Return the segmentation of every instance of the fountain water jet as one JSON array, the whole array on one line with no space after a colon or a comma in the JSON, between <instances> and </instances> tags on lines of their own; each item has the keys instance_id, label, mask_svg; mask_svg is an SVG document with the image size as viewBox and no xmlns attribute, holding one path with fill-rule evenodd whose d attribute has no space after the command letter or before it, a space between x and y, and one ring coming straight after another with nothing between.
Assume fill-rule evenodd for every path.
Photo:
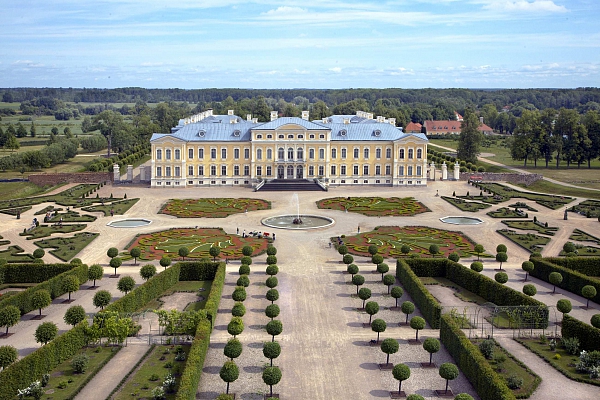
<instances>
[{"instance_id":1,"label":"fountain water jet","mask_svg":"<svg viewBox=\"0 0 600 400\"><path fill-rule=\"evenodd\" d=\"M299 197L297 193L294 193L290 201L293 210L295 205L296 212L295 215L282 215L266 218L261 221L263 225L274 228L287 229L295 229L297 230L312 229L332 226L335 222L332 218L314 215L301 215L299 208Z\"/></svg>"}]
</instances>

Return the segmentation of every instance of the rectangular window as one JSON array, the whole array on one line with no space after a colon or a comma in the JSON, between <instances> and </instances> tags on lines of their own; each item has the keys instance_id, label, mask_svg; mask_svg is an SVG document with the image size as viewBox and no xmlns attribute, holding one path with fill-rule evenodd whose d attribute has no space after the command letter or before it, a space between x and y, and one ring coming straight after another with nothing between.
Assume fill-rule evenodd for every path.
<instances>
[{"instance_id":1,"label":"rectangular window","mask_svg":"<svg viewBox=\"0 0 600 400\"><path fill-rule=\"evenodd\" d=\"M377 165L375 168L375 175L381 175L381 166Z\"/></svg>"},{"instance_id":2,"label":"rectangular window","mask_svg":"<svg viewBox=\"0 0 600 400\"><path fill-rule=\"evenodd\" d=\"M204 166L200 165L199 167L198 165L198 176L204 176Z\"/></svg>"},{"instance_id":3,"label":"rectangular window","mask_svg":"<svg viewBox=\"0 0 600 400\"><path fill-rule=\"evenodd\" d=\"M331 157L332 159L336 159L337 157L337 150L336 148L332 148L331 151Z\"/></svg>"},{"instance_id":4,"label":"rectangular window","mask_svg":"<svg viewBox=\"0 0 600 400\"><path fill-rule=\"evenodd\" d=\"M244 148L244 157L245 159L249 159L250 157L250 149L246 148L245 150Z\"/></svg>"},{"instance_id":5,"label":"rectangular window","mask_svg":"<svg viewBox=\"0 0 600 400\"><path fill-rule=\"evenodd\" d=\"M324 166L319 166L318 169L318 174L319 176L323 176L324 174Z\"/></svg>"},{"instance_id":6,"label":"rectangular window","mask_svg":"<svg viewBox=\"0 0 600 400\"><path fill-rule=\"evenodd\" d=\"M369 148L364 148L363 152L364 154L364 158L365 160L369 159Z\"/></svg>"},{"instance_id":7,"label":"rectangular window","mask_svg":"<svg viewBox=\"0 0 600 400\"><path fill-rule=\"evenodd\" d=\"M175 158L176 160L180 160L181 158L181 153L180 149L176 149L175 152Z\"/></svg>"},{"instance_id":8,"label":"rectangular window","mask_svg":"<svg viewBox=\"0 0 600 400\"><path fill-rule=\"evenodd\" d=\"M271 176L272 174L272 168L271 166L267 166L266 169L266 174L267 176Z\"/></svg>"},{"instance_id":9,"label":"rectangular window","mask_svg":"<svg viewBox=\"0 0 600 400\"><path fill-rule=\"evenodd\" d=\"M413 174L413 168L412 166L408 166L408 176L412 176Z\"/></svg>"},{"instance_id":10,"label":"rectangular window","mask_svg":"<svg viewBox=\"0 0 600 400\"><path fill-rule=\"evenodd\" d=\"M180 177L181 175L180 168L181 167L177 166L175 168L175 177Z\"/></svg>"},{"instance_id":11,"label":"rectangular window","mask_svg":"<svg viewBox=\"0 0 600 400\"><path fill-rule=\"evenodd\" d=\"M421 176L422 171L422 167L421 166L417 166L416 169L416 174L417 176Z\"/></svg>"},{"instance_id":12,"label":"rectangular window","mask_svg":"<svg viewBox=\"0 0 600 400\"><path fill-rule=\"evenodd\" d=\"M354 167L353 165L353 173L354 175L358 175L359 173L359 166L355 165Z\"/></svg>"},{"instance_id":13,"label":"rectangular window","mask_svg":"<svg viewBox=\"0 0 600 400\"><path fill-rule=\"evenodd\" d=\"M239 176L240 174L240 168L237 164L235 167L234 165L234 176Z\"/></svg>"},{"instance_id":14,"label":"rectangular window","mask_svg":"<svg viewBox=\"0 0 600 400\"><path fill-rule=\"evenodd\" d=\"M314 149L309 149L309 159L311 159L311 160L315 158L315 153Z\"/></svg>"},{"instance_id":15,"label":"rectangular window","mask_svg":"<svg viewBox=\"0 0 600 400\"><path fill-rule=\"evenodd\" d=\"M381 158L381 150L382 149L378 148L376 150L376 158L379 158L377 159Z\"/></svg>"},{"instance_id":16,"label":"rectangular window","mask_svg":"<svg viewBox=\"0 0 600 400\"><path fill-rule=\"evenodd\" d=\"M203 159L204 157L204 148L198 148L198 159Z\"/></svg>"},{"instance_id":17,"label":"rectangular window","mask_svg":"<svg viewBox=\"0 0 600 400\"><path fill-rule=\"evenodd\" d=\"M217 157L217 149L212 148L210 151L211 153L210 155L211 159L216 159Z\"/></svg>"},{"instance_id":18,"label":"rectangular window","mask_svg":"<svg viewBox=\"0 0 600 400\"><path fill-rule=\"evenodd\" d=\"M341 151L341 158L344 159L347 157L347 150L346 148L342 148Z\"/></svg>"},{"instance_id":19,"label":"rectangular window","mask_svg":"<svg viewBox=\"0 0 600 400\"><path fill-rule=\"evenodd\" d=\"M168 161L169 160L171 159L171 150L169 149L168 148L165 152L165 157Z\"/></svg>"},{"instance_id":20,"label":"rectangular window","mask_svg":"<svg viewBox=\"0 0 600 400\"><path fill-rule=\"evenodd\" d=\"M390 175L391 173L391 167L390 165L386 165L385 168L385 173L386 175Z\"/></svg>"},{"instance_id":21,"label":"rectangular window","mask_svg":"<svg viewBox=\"0 0 600 400\"><path fill-rule=\"evenodd\" d=\"M210 174L211 176L215 176L217 173L217 169L215 165L211 165L210 170Z\"/></svg>"},{"instance_id":22,"label":"rectangular window","mask_svg":"<svg viewBox=\"0 0 600 400\"><path fill-rule=\"evenodd\" d=\"M314 166L309 166L308 172L309 176L314 176Z\"/></svg>"},{"instance_id":23,"label":"rectangular window","mask_svg":"<svg viewBox=\"0 0 600 400\"><path fill-rule=\"evenodd\" d=\"M188 159L191 160L194 158L194 152L193 148L189 148L188 151Z\"/></svg>"},{"instance_id":24,"label":"rectangular window","mask_svg":"<svg viewBox=\"0 0 600 400\"><path fill-rule=\"evenodd\" d=\"M157 149L156 152L156 159L158 160L162 160L162 151L161 149Z\"/></svg>"},{"instance_id":25,"label":"rectangular window","mask_svg":"<svg viewBox=\"0 0 600 400\"><path fill-rule=\"evenodd\" d=\"M193 176L194 174L194 167L192 166L188 166L188 176Z\"/></svg>"},{"instance_id":26,"label":"rectangular window","mask_svg":"<svg viewBox=\"0 0 600 400\"><path fill-rule=\"evenodd\" d=\"M165 173L166 177L171 177L171 167L166 167L165 169Z\"/></svg>"},{"instance_id":27,"label":"rectangular window","mask_svg":"<svg viewBox=\"0 0 600 400\"><path fill-rule=\"evenodd\" d=\"M244 168L244 175L246 176L250 175L250 167L247 165L245 165Z\"/></svg>"},{"instance_id":28,"label":"rectangular window","mask_svg":"<svg viewBox=\"0 0 600 400\"><path fill-rule=\"evenodd\" d=\"M227 150L226 148L222 148L221 151L221 157L222 159L226 159L227 157Z\"/></svg>"},{"instance_id":29,"label":"rectangular window","mask_svg":"<svg viewBox=\"0 0 600 400\"><path fill-rule=\"evenodd\" d=\"M368 175L369 173L369 167L368 165L364 165L363 168L363 175Z\"/></svg>"},{"instance_id":30,"label":"rectangular window","mask_svg":"<svg viewBox=\"0 0 600 400\"><path fill-rule=\"evenodd\" d=\"M221 176L226 176L227 174L227 166L223 165L222 167L221 165Z\"/></svg>"},{"instance_id":31,"label":"rectangular window","mask_svg":"<svg viewBox=\"0 0 600 400\"><path fill-rule=\"evenodd\" d=\"M234 159L239 159L240 157L240 149L236 148L235 150L234 148Z\"/></svg>"},{"instance_id":32,"label":"rectangular window","mask_svg":"<svg viewBox=\"0 0 600 400\"><path fill-rule=\"evenodd\" d=\"M399 166L399 176L404 176L404 166Z\"/></svg>"},{"instance_id":33,"label":"rectangular window","mask_svg":"<svg viewBox=\"0 0 600 400\"><path fill-rule=\"evenodd\" d=\"M337 166L333 165L331 167L331 175L334 176L336 175L336 167Z\"/></svg>"},{"instance_id":34,"label":"rectangular window","mask_svg":"<svg viewBox=\"0 0 600 400\"><path fill-rule=\"evenodd\" d=\"M389 159L391 158L391 154L392 150L389 148L387 148L386 151L386 158Z\"/></svg>"},{"instance_id":35,"label":"rectangular window","mask_svg":"<svg viewBox=\"0 0 600 400\"><path fill-rule=\"evenodd\" d=\"M343 165L340 168L340 174L342 175L346 175L346 167L347 166Z\"/></svg>"},{"instance_id":36,"label":"rectangular window","mask_svg":"<svg viewBox=\"0 0 600 400\"><path fill-rule=\"evenodd\" d=\"M156 175L157 177L161 177L162 175L162 167L158 166L160 167L156 167Z\"/></svg>"},{"instance_id":37,"label":"rectangular window","mask_svg":"<svg viewBox=\"0 0 600 400\"><path fill-rule=\"evenodd\" d=\"M359 158L359 150L360 149L356 148L354 150L354 158L357 159Z\"/></svg>"},{"instance_id":38,"label":"rectangular window","mask_svg":"<svg viewBox=\"0 0 600 400\"><path fill-rule=\"evenodd\" d=\"M325 157L325 150L323 149L319 149L319 157L322 161Z\"/></svg>"},{"instance_id":39,"label":"rectangular window","mask_svg":"<svg viewBox=\"0 0 600 400\"><path fill-rule=\"evenodd\" d=\"M257 176L261 176L262 174L262 166L257 166L256 168L256 172Z\"/></svg>"}]
</instances>

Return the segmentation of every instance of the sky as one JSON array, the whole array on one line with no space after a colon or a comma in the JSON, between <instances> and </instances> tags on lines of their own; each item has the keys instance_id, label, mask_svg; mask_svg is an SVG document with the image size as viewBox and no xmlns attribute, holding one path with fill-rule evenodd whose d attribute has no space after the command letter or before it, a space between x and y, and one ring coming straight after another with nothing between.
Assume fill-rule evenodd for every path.
<instances>
[{"instance_id":1,"label":"sky","mask_svg":"<svg viewBox=\"0 0 600 400\"><path fill-rule=\"evenodd\" d=\"M347 0L300 1L248 0L35 0L0 0L0 87L71 87L104 88L129 87L198 89L205 88L452 88L567 88L600 86L600 0L399 0L395 1Z\"/></svg>"}]
</instances>

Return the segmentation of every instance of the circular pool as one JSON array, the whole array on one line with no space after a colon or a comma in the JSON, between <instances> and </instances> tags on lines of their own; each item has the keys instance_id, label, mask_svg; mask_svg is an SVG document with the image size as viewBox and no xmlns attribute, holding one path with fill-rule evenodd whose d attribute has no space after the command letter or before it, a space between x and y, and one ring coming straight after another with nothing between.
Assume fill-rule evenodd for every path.
<instances>
[{"instance_id":1,"label":"circular pool","mask_svg":"<svg viewBox=\"0 0 600 400\"><path fill-rule=\"evenodd\" d=\"M152 221L147 219L138 218L136 219L132 218L130 219L125 219L112 221L107 224L109 226L116 228L129 228L145 226L151 224Z\"/></svg>"},{"instance_id":2,"label":"circular pool","mask_svg":"<svg viewBox=\"0 0 600 400\"><path fill-rule=\"evenodd\" d=\"M475 217L459 216L447 216L439 219L444 223L459 225L477 225L483 223L484 221L479 218Z\"/></svg>"},{"instance_id":3,"label":"circular pool","mask_svg":"<svg viewBox=\"0 0 600 400\"><path fill-rule=\"evenodd\" d=\"M281 215L279 216L269 217L262 220L261 223L266 226L274 228L283 229L302 230L319 228L328 227L334 224L334 220L331 218L313 215ZM297 223L299 219L302 223Z\"/></svg>"}]
</instances>

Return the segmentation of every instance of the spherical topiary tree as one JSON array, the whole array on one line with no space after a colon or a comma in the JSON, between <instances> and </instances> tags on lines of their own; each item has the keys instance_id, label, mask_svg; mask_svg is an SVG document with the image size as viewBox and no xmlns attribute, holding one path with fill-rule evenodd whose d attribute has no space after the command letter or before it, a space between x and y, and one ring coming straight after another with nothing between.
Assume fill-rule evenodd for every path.
<instances>
[{"instance_id":1,"label":"spherical topiary tree","mask_svg":"<svg viewBox=\"0 0 600 400\"><path fill-rule=\"evenodd\" d=\"M371 324L372 331L377 333L377 336L376 343L380 343L379 342L380 333L385 331L387 327L386 322L382 319L375 319Z\"/></svg>"},{"instance_id":2,"label":"spherical topiary tree","mask_svg":"<svg viewBox=\"0 0 600 400\"><path fill-rule=\"evenodd\" d=\"M587 302L585 308L589 308L589 301L596 296L597 292L596 288L594 286L590 285L585 285L582 289L582 296L586 298Z\"/></svg>"},{"instance_id":3,"label":"spherical topiary tree","mask_svg":"<svg viewBox=\"0 0 600 400\"><path fill-rule=\"evenodd\" d=\"M531 297L535 295L537 292L537 291L536 287L532 284L525 284L523 288L523 293Z\"/></svg>"},{"instance_id":4,"label":"spherical topiary tree","mask_svg":"<svg viewBox=\"0 0 600 400\"><path fill-rule=\"evenodd\" d=\"M46 289L41 289L34 292L31 296L31 305L35 308L39 309L39 313L40 319L42 314L42 309L47 307L51 304L52 300L50 293Z\"/></svg>"},{"instance_id":5,"label":"spherical topiary tree","mask_svg":"<svg viewBox=\"0 0 600 400\"><path fill-rule=\"evenodd\" d=\"M399 393L402 393L401 389L402 381L406 380L410 377L411 373L410 369L407 365L403 364L398 364L393 367L392 373L395 379L399 381Z\"/></svg>"},{"instance_id":6,"label":"spherical topiary tree","mask_svg":"<svg viewBox=\"0 0 600 400\"><path fill-rule=\"evenodd\" d=\"M129 276L124 276L119 279L117 286L118 290L125 293L126 294L132 290L135 286L135 282L133 278Z\"/></svg>"},{"instance_id":7,"label":"spherical topiary tree","mask_svg":"<svg viewBox=\"0 0 600 400\"><path fill-rule=\"evenodd\" d=\"M381 262L383 263L378 264L376 269L378 273L382 274L381 275L381 279L383 280L384 276L384 274L388 272L389 271L389 267L388 264Z\"/></svg>"},{"instance_id":8,"label":"spherical topiary tree","mask_svg":"<svg viewBox=\"0 0 600 400\"><path fill-rule=\"evenodd\" d=\"M397 340L392 338L387 338L382 341L382 342L380 347L383 353L387 355L386 361L386 365L389 365L389 362L390 354L395 354L399 349L399 344Z\"/></svg>"},{"instance_id":9,"label":"spherical topiary tree","mask_svg":"<svg viewBox=\"0 0 600 400\"><path fill-rule=\"evenodd\" d=\"M337 249L339 254L343 256L347 254L348 253L348 249L347 246L342 244L343 245L338 246L338 248Z\"/></svg>"},{"instance_id":10,"label":"spherical topiary tree","mask_svg":"<svg viewBox=\"0 0 600 400\"><path fill-rule=\"evenodd\" d=\"M529 274L534 270L535 266L532 261L524 261L522 264L522 268L526 273L525 277L525 281L527 281L528 275Z\"/></svg>"},{"instance_id":11,"label":"spherical topiary tree","mask_svg":"<svg viewBox=\"0 0 600 400\"><path fill-rule=\"evenodd\" d=\"M392 285L394 285L395 281L395 276L391 274L388 274L383 277L383 284L387 286L388 290L388 295L390 294L390 290Z\"/></svg>"},{"instance_id":12,"label":"spherical topiary tree","mask_svg":"<svg viewBox=\"0 0 600 400\"><path fill-rule=\"evenodd\" d=\"M446 379L446 383L445 394L446 392L447 394L449 381L457 378L459 374L459 370L457 366L455 364L449 363L445 363L440 366L439 371L440 376L444 379Z\"/></svg>"},{"instance_id":13,"label":"spherical topiary tree","mask_svg":"<svg viewBox=\"0 0 600 400\"><path fill-rule=\"evenodd\" d=\"M266 279L265 283L267 287L271 289L277 287L278 285L278 280L276 276L270 276L270 277Z\"/></svg>"},{"instance_id":14,"label":"spherical topiary tree","mask_svg":"<svg viewBox=\"0 0 600 400\"><path fill-rule=\"evenodd\" d=\"M270 397L273 397L273 386L280 382L282 375L281 370L277 367L266 367L263 371L262 377L265 384L270 385Z\"/></svg>"},{"instance_id":15,"label":"spherical topiary tree","mask_svg":"<svg viewBox=\"0 0 600 400\"><path fill-rule=\"evenodd\" d=\"M35 333L35 338L36 342L41 343L45 345L56 337L58 332L58 329L55 323L51 322L44 322L37 327Z\"/></svg>"},{"instance_id":16,"label":"spherical topiary tree","mask_svg":"<svg viewBox=\"0 0 600 400\"><path fill-rule=\"evenodd\" d=\"M235 338L236 338L236 336L242 333L244 329L244 325L243 321L241 317L237 317L233 316L227 327L227 332Z\"/></svg>"},{"instance_id":17,"label":"spherical topiary tree","mask_svg":"<svg viewBox=\"0 0 600 400\"><path fill-rule=\"evenodd\" d=\"M64 277L61 285L61 289L65 292L68 292L69 295L68 300L71 301L71 293L76 291L80 289L79 288L80 284L78 279L77 276L71 275L67 275L69 276Z\"/></svg>"},{"instance_id":18,"label":"spherical topiary tree","mask_svg":"<svg viewBox=\"0 0 600 400\"><path fill-rule=\"evenodd\" d=\"M398 308L398 299L402 297L403 295L403 289L399 286L394 286L391 290L390 294L395 300L395 308Z\"/></svg>"},{"instance_id":19,"label":"spherical topiary tree","mask_svg":"<svg viewBox=\"0 0 600 400\"><path fill-rule=\"evenodd\" d=\"M483 269L483 263L479 261L474 261L476 262L471 263L470 268L473 270L477 272L481 272Z\"/></svg>"},{"instance_id":20,"label":"spherical topiary tree","mask_svg":"<svg viewBox=\"0 0 600 400\"><path fill-rule=\"evenodd\" d=\"M359 287L364 284L365 280L365 278L361 275L357 274L352 277L352 283L356 286L357 293L358 295Z\"/></svg>"},{"instance_id":21,"label":"spherical topiary tree","mask_svg":"<svg viewBox=\"0 0 600 400\"><path fill-rule=\"evenodd\" d=\"M475 254L476 252L477 254L477 261L479 261L481 253L482 253L485 251L484 246L480 244L476 244L474 247Z\"/></svg>"},{"instance_id":22,"label":"spherical topiary tree","mask_svg":"<svg viewBox=\"0 0 600 400\"><path fill-rule=\"evenodd\" d=\"M600 329L600 314L594 314L591 318L590 322L593 327Z\"/></svg>"},{"instance_id":23,"label":"spherical topiary tree","mask_svg":"<svg viewBox=\"0 0 600 400\"><path fill-rule=\"evenodd\" d=\"M274 255L270 255L268 256L267 257L267 261L266 259L267 264L277 264L277 257Z\"/></svg>"},{"instance_id":24,"label":"spherical topiary tree","mask_svg":"<svg viewBox=\"0 0 600 400\"><path fill-rule=\"evenodd\" d=\"M129 252L130 256L134 258L134 265L137 265L137 257L138 259L141 255L141 249L138 247L133 247ZM188 252L189 254L189 249Z\"/></svg>"},{"instance_id":25,"label":"spherical topiary tree","mask_svg":"<svg viewBox=\"0 0 600 400\"><path fill-rule=\"evenodd\" d=\"M122 264L122 259L120 258L115 257L110 260L109 264L111 268L114 268L114 275L112 276L116 277L118 276L117 273L117 268L119 268Z\"/></svg>"},{"instance_id":26,"label":"spherical topiary tree","mask_svg":"<svg viewBox=\"0 0 600 400\"><path fill-rule=\"evenodd\" d=\"M249 286L250 282L248 275L242 275L237 279L236 286L247 287Z\"/></svg>"},{"instance_id":27,"label":"spherical topiary tree","mask_svg":"<svg viewBox=\"0 0 600 400\"><path fill-rule=\"evenodd\" d=\"M107 256L111 258L111 259L117 256L119 251L118 250L117 248L113 247L112 247L107 250Z\"/></svg>"},{"instance_id":28,"label":"spherical topiary tree","mask_svg":"<svg viewBox=\"0 0 600 400\"><path fill-rule=\"evenodd\" d=\"M211 246L209 249L209 255L213 257L213 262L215 262L217 257L219 256L221 251L219 246Z\"/></svg>"},{"instance_id":29,"label":"spherical topiary tree","mask_svg":"<svg viewBox=\"0 0 600 400\"><path fill-rule=\"evenodd\" d=\"M359 267L355 264L349 264L347 267L347 272L352 275L352 278L355 277L353 276L359 272Z\"/></svg>"},{"instance_id":30,"label":"spherical topiary tree","mask_svg":"<svg viewBox=\"0 0 600 400\"><path fill-rule=\"evenodd\" d=\"M276 255L277 253L277 249L273 245L269 244L267 248L267 255Z\"/></svg>"},{"instance_id":31,"label":"spherical topiary tree","mask_svg":"<svg viewBox=\"0 0 600 400\"><path fill-rule=\"evenodd\" d=\"M242 247L242 255L245 256L252 256L253 250L252 246L246 245Z\"/></svg>"},{"instance_id":32,"label":"spherical topiary tree","mask_svg":"<svg viewBox=\"0 0 600 400\"><path fill-rule=\"evenodd\" d=\"M571 302L567 299L559 299L557 303L557 307L558 311L562 313L564 319L564 314L568 313L572 310L572 306Z\"/></svg>"},{"instance_id":33,"label":"spherical topiary tree","mask_svg":"<svg viewBox=\"0 0 600 400\"><path fill-rule=\"evenodd\" d=\"M566 254L573 253L577 250L576 249L575 245L572 242L568 242L563 245L563 252Z\"/></svg>"},{"instance_id":34,"label":"spherical topiary tree","mask_svg":"<svg viewBox=\"0 0 600 400\"><path fill-rule=\"evenodd\" d=\"M278 274L279 270L278 266L275 264L270 264L272 265L268 265L266 269L266 273L270 276L274 276Z\"/></svg>"},{"instance_id":35,"label":"spherical topiary tree","mask_svg":"<svg viewBox=\"0 0 600 400\"><path fill-rule=\"evenodd\" d=\"M505 254L507 251L507 246L503 244L498 244L496 248L496 253L504 252Z\"/></svg>"},{"instance_id":36,"label":"spherical topiary tree","mask_svg":"<svg viewBox=\"0 0 600 400\"><path fill-rule=\"evenodd\" d=\"M423 347L430 355L429 364L431 367L432 363L432 358L433 354L438 352L440 349L440 341L435 338L430 337L430 338L425 339L423 343Z\"/></svg>"},{"instance_id":37,"label":"spherical topiary tree","mask_svg":"<svg viewBox=\"0 0 600 400\"><path fill-rule=\"evenodd\" d=\"M280 356L281 350L280 344L276 341L271 341L273 342L265 342L263 345L263 354L266 358L270 359L270 365L272 368L273 364L273 359L274 359Z\"/></svg>"},{"instance_id":38,"label":"spherical topiary tree","mask_svg":"<svg viewBox=\"0 0 600 400\"><path fill-rule=\"evenodd\" d=\"M424 400L426 399L422 396L417 394L411 394L406 397L406 400Z\"/></svg>"},{"instance_id":39,"label":"spherical topiary tree","mask_svg":"<svg viewBox=\"0 0 600 400\"><path fill-rule=\"evenodd\" d=\"M466 393L462 393L457 395L454 397L454 400L474 400L472 396Z\"/></svg>"},{"instance_id":40,"label":"spherical topiary tree","mask_svg":"<svg viewBox=\"0 0 600 400\"><path fill-rule=\"evenodd\" d=\"M166 256L163 256L159 262L161 266L165 269L169 266L171 265L171 259L169 256L165 255ZM116 273L116 270L115 271Z\"/></svg>"},{"instance_id":41,"label":"spherical topiary tree","mask_svg":"<svg viewBox=\"0 0 600 400\"><path fill-rule=\"evenodd\" d=\"M400 250L403 255L406 256L410 253L411 249L411 247L409 245L405 244L403 245L402 245Z\"/></svg>"},{"instance_id":42,"label":"spherical topiary tree","mask_svg":"<svg viewBox=\"0 0 600 400\"><path fill-rule=\"evenodd\" d=\"M45 256L45 252L43 249L39 248L35 250L34 250L32 254L35 259L41 259Z\"/></svg>"},{"instance_id":43,"label":"spherical topiary tree","mask_svg":"<svg viewBox=\"0 0 600 400\"><path fill-rule=\"evenodd\" d=\"M368 288L361 288L358 293L358 297L362 300L363 300L362 308L364 309L365 307L365 301L369 299L370 298L372 294L370 289Z\"/></svg>"},{"instance_id":44,"label":"spherical topiary tree","mask_svg":"<svg viewBox=\"0 0 600 400\"><path fill-rule=\"evenodd\" d=\"M102 309L107 305L109 304L112 298L112 296L109 291L105 290L100 290L94 295L93 299L93 303L95 307L99 307Z\"/></svg>"},{"instance_id":45,"label":"spherical topiary tree","mask_svg":"<svg viewBox=\"0 0 600 400\"><path fill-rule=\"evenodd\" d=\"M496 254L496 261L499 262L500 262L500 270L502 270L502 263L507 261L508 259L507 253L505 252L500 252Z\"/></svg>"},{"instance_id":46,"label":"spherical topiary tree","mask_svg":"<svg viewBox=\"0 0 600 400\"><path fill-rule=\"evenodd\" d=\"M456 252L452 252L454 253L449 254L448 259L454 262L458 262L460 259L460 255Z\"/></svg>"},{"instance_id":47,"label":"spherical topiary tree","mask_svg":"<svg viewBox=\"0 0 600 400\"><path fill-rule=\"evenodd\" d=\"M227 383L226 393L228 394L230 383L238 379L239 375L239 370L235 362L231 361L226 361L221 369L219 374L222 380Z\"/></svg>"},{"instance_id":48,"label":"spherical topiary tree","mask_svg":"<svg viewBox=\"0 0 600 400\"><path fill-rule=\"evenodd\" d=\"M368 253L372 256L377 254L378 252L378 247L375 245L369 245L368 248Z\"/></svg>"},{"instance_id":49,"label":"spherical topiary tree","mask_svg":"<svg viewBox=\"0 0 600 400\"><path fill-rule=\"evenodd\" d=\"M244 256L240 259L241 263L241 264L252 265L252 258L248 256Z\"/></svg>"},{"instance_id":50,"label":"spherical topiary tree","mask_svg":"<svg viewBox=\"0 0 600 400\"><path fill-rule=\"evenodd\" d=\"M495 274L494 278L496 281L497 282L501 284L506 284L504 283L508 282L508 275L504 272L499 272Z\"/></svg>"},{"instance_id":51,"label":"spherical topiary tree","mask_svg":"<svg viewBox=\"0 0 600 400\"><path fill-rule=\"evenodd\" d=\"M190 252L188 248L184 246L178 249L178 254L181 258L182 256L182 261L185 261L185 257L189 255Z\"/></svg>"},{"instance_id":52,"label":"spherical topiary tree","mask_svg":"<svg viewBox=\"0 0 600 400\"><path fill-rule=\"evenodd\" d=\"M18 352L16 348L10 345L6 345L4 346L0 346L0 366L3 370L10 365L15 362L18 358Z\"/></svg>"},{"instance_id":53,"label":"spherical topiary tree","mask_svg":"<svg viewBox=\"0 0 600 400\"><path fill-rule=\"evenodd\" d=\"M88 267L88 278L89 280L93 280L93 286L95 289L96 285L96 280L101 280L103 276L103 267L98 264L94 264Z\"/></svg>"},{"instance_id":54,"label":"spherical topiary tree","mask_svg":"<svg viewBox=\"0 0 600 400\"><path fill-rule=\"evenodd\" d=\"M370 315L369 316L369 320L368 324L370 325L372 320L372 316L378 313L379 311L379 304L374 301L370 301L366 303L365 308L365 312Z\"/></svg>"},{"instance_id":55,"label":"spherical topiary tree","mask_svg":"<svg viewBox=\"0 0 600 400\"><path fill-rule=\"evenodd\" d=\"M266 299L270 301L271 301L272 305L274 301L278 300L279 296L279 293L277 289L271 289L267 291L266 295Z\"/></svg>"},{"instance_id":56,"label":"spherical topiary tree","mask_svg":"<svg viewBox=\"0 0 600 400\"><path fill-rule=\"evenodd\" d=\"M246 264L242 264L239 268L238 271L239 275L249 275L250 273L250 266Z\"/></svg>"},{"instance_id":57,"label":"spherical topiary tree","mask_svg":"<svg viewBox=\"0 0 600 400\"><path fill-rule=\"evenodd\" d=\"M350 254L345 254L343 257L343 263L348 265L352 263L353 263L354 259L352 255Z\"/></svg>"},{"instance_id":58,"label":"spherical topiary tree","mask_svg":"<svg viewBox=\"0 0 600 400\"><path fill-rule=\"evenodd\" d=\"M410 323L410 327L416 331L416 336L415 341L417 342L419 341L418 337L418 333L420 329L421 330L425 328L425 321L422 317L416 316L411 318Z\"/></svg>"},{"instance_id":59,"label":"spherical topiary tree","mask_svg":"<svg viewBox=\"0 0 600 400\"><path fill-rule=\"evenodd\" d=\"M242 286L236 286L232 294L232 299L237 302L241 302L245 301L247 296L245 288Z\"/></svg>"},{"instance_id":60,"label":"spherical topiary tree","mask_svg":"<svg viewBox=\"0 0 600 400\"><path fill-rule=\"evenodd\" d=\"M376 265L377 266L380 264L382 264L384 260L382 256L378 254L374 255L373 255L371 259L372 263Z\"/></svg>"},{"instance_id":61,"label":"spherical topiary tree","mask_svg":"<svg viewBox=\"0 0 600 400\"><path fill-rule=\"evenodd\" d=\"M406 301L402 303L401 307L401 311L405 314L406 314L406 319L405 324L408 324L408 319L410 314L412 314L415 310L415 306L412 302L408 301Z\"/></svg>"},{"instance_id":62,"label":"spherical topiary tree","mask_svg":"<svg viewBox=\"0 0 600 400\"><path fill-rule=\"evenodd\" d=\"M280 314L280 309L278 305L276 304L269 304L265 309L265 315L272 320Z\"/></svg>"},{"instance_id":63,"label":"spherical topiary tree","mask_svg":"<svg viewBox=\"0 0 600 400\"><path fill-rule=\"evenodd\" d=\"M434 244L433 244L429 246L429 253L434 257L441 252L438 245Z\"/></svg>"},{"instance_id":64,"label":"spherical topiary tree","mask_svg":"<svg viewBox=\"0 0 600 400\"><path fill-rule=\"evenodd\" d=\"M552 285L553 283L553 295L555 292L556 286L560 284L563 280L563 276L558 272L551 272L549 275L549 280Z\"/></svg>"},{"instance_id":65,"label":"spherical topiary tree","mask_svg":"<svg viewBox=\"0 0 600 400\"><path fill-rule=\"evenodd\" d=\"M86 314L84 308L80 305L71 306L65 313L64 318L65 323L74 326L81 322L86 318Z\"/></svg>"},{"instance_id":66,"label":"spherical topiary tree","mask_svg":"<svg viewBox=\"0 0 600 400\"><path fill-rule=\"evenodd\" d=\"M246 309L243 303L241 302L236 302L232 308L232 314L233 316L242 317L245 315L246 311Z\"/></svg>"},{"instance_id":67,"label":"spherical topiary tree","mask_svg":"<svg viewBox=\"0 0 600 400\"><path fill-rule=\"evenodd\" d=\"M267 323L266 328L268 334L272 336L272 341L274 341L274 337L282 333L283 329L282 321L278 320L272 320Z\"/></svg>"},{"instance_id":68,"label":"spherical topiary tree","mask_svg":"<svg viewBox=\"0 0 600 400\"><path fill-rule=\"evenodd\" d=\"M224 348L224 355L229 358L232 361L240 356L243 350L241 342L238 339L234 338L233 339L229 339L227 343Z\"/></svg>"},{"instance_id":69,"label":"spherical topiary tree","mask_svg":"<svg viewBox=\"0 0 600 400\"><path fill-rule=\"evenodd\" d=\"M146 264L140 268L140 274L143 280L146 281L155 275L157 271L155 266L151 264Z\"/></svg>"}]
</instances>

